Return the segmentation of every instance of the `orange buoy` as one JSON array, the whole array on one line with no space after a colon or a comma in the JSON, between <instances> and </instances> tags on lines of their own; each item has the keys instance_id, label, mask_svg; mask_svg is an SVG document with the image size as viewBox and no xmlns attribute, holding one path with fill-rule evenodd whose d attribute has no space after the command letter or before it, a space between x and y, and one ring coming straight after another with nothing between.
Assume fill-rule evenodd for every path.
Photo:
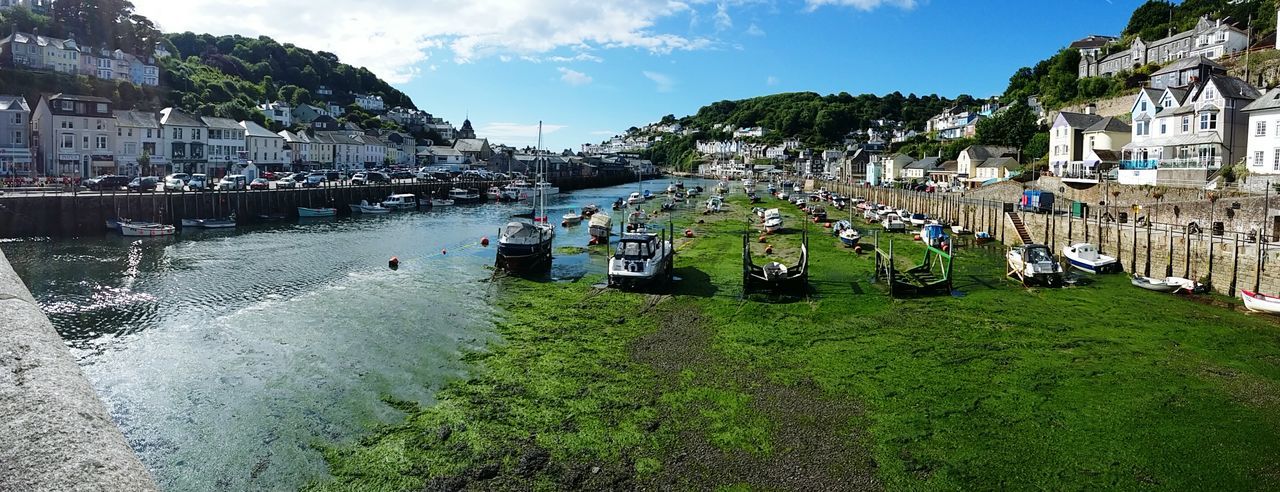
<instances>
[{"instance_id":1,"label":"orange buoy","mask_svg":"<svg viewBox=\"0 0 1280 492\"><path fill-rule=\"evenodd\" d=\"M686 229L684 232L685 237L688 238L692 238L694 235L692 229Z\"/></svg>"},{"instance_id":2,"label":"orange buoy","mask_svg":"<svg viewBox=\"0 0 1280 492\"><path fill-rule=\"evenodd\" d=\"M831 228L832 226L832 224L828 222L829 223L824 223L823 227L826 228Z\"/></svg>"},{"instance_id":3,"label":"orange buoy","mask_svg":"<svg viewBox=\"0 0 1280 492\"><path fill-rule=\"evenodd\" d=\"M948 251L949 249L949 244L947 243L942 243L940 247L941 250L944 251Z\"/></svg>"},{"instance_id":4,"label":"orange buoy","mask_svg":"<svg viewBox=\"0 0 1280 492\"><path fill-rule=\"evenodd\" d=\"M773 253L773 249L771 245L770 245L766 247L765 252L766 254L770 255Z\"/></svg>"},{"instance_id":5,"label":"orange buoy","mask_svg":"<svg viewBox=\"0 0 1280 492\"><path fill-rule=\"evenodd\" d=\"M921 240L921 236L919 234L915 234L914 236L913 234L913 240Z\"/></svg>"},{"instance_id":6,"label":"orange buoy","mask_svg":"<svg viewBox=\"0 0 1280 492\"><path fill-rule=\"evenodd\" d=\"M854 250L856 254L857 253L861 254L863 251L862 246L860 245L856 246L855 246Z\"/></svg>"},{"instance_id":7,"label":"orange buoy","mask_svg":"<svg viewBox=\"0 0 1280 492\"><path fill-rule=\"evenodd\" d=\"M388 263L389 268L394 269L392 270L398 269L399 263L398 257L392 256L394 257L391 257Z\"/></svg>"},{"instance_id":8,"label":"orange buoy","mask_svg":"<svg viewBox=\"0 0 1280 492\"><path fill-rule=\"evenodd\" d=\"M766 243L766 236L762 234L762 235L759 236L758 241L761 243Z\"/></svg>"},{"instance_id":9,"label":"orange buoy","mask_svg":"<svg viewBox=\"0 0 1280 492\"><path fill-rule=\"evenodd\" d=\"M490 243L489 239L487 237L482 237L480 243L483 247L487 247Z\"/></svg>"}]
</instances>

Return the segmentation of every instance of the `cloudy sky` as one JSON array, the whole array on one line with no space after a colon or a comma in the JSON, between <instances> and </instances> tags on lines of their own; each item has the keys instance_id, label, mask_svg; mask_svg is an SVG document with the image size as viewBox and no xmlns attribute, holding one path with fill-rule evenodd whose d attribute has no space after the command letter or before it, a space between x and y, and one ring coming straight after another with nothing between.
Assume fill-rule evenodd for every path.
<instances>
[{"instance_id":1,"label":"cloudy sky","mask_svg":"<svg viewBox=\"0 0 1280 492\"><path fill-rule=\"evenodd\" d=\"M498 142L520 145L533 143L538 120L546 121L543 134L549 148L576 148L669 114L685 115L710 102L788 91L960 94L986 96L1001 93L1015 68L1033 63L1086 33L1116 34L1141 0L1077 0L1068 4L1020 0L416 0L369 0L360 2L324 0L133 0L138 12L155 20L165 30L268 36L310 49L336 52L346 63L367 67L411 96L419 107L459 125L469 115L480 134Z\"/></svg>"}]
</instances>

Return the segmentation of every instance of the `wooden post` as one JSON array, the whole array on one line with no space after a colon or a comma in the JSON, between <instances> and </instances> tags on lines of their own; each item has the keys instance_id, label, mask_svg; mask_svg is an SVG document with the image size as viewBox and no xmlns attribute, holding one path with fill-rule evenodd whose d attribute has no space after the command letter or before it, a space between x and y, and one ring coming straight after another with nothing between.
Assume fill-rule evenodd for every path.
<instances>
[{"instance_id":1,"label":"wooden post","mask_svg":"<svg viewBox=\"0 0 1280 492\"><path fill-rule=\"evenodd\" d=\"M1136 272L1137 242L1137 220L1136 212L1132 221L1131 220L1132 228L1132 235L1131 248L1132 252L1131 259L1131 265L1130 272Z\"/></svg>"},{"instance_id":2,"label":"wooden post","mask_svg":"<svg viewBox=\"0 0 1280 492\"><path fill-rule=\"evenodd\" d=\"M1190 246L1191 236L1189 228L1184 231L1184 242L1185 246L1184 263L1184 273L1183 277L1190 279L1190 267L1191 245Z\"/></svg>"},{"instance_id":3,"label":"wooden post","mask_svg":"<svg viewBox=\"0 0 1280 492\"><path fill-rule=\"evenodd\" d=\"M1234 297L1238 279L1239 256L1240 248L1240 233L1237 232L1235 235L1233 261L1232 278L1227 294L1230 296Z\"/></svg>"},{"instance_id":4,"label":"wooden post","mask_svg":"<svg viewBox=\"0 0 1280 492\"><path fill-rule=\"evenodd\" d=\"M1153 222L1149 219L1147 222L1146 233L1146 250L1144 274L1146 276L1150 276L1151 266L1151 231L1153 227Z\"/></svg>"},{"instance_id":5,"label":"wooden post","mask_svg":"<svg viewBox=\"0 0 1280 492\"><path fill-rule=\"evenodd\" d=\"M1165 277L1172 276L1173 272L1173 260L1172 256L1174 251L1173 239L1172 232L1173 226L1169 225L1167 229L1167 238L1168 248L1167 263L1165 271Z\"/></svg>"}]
</instances>

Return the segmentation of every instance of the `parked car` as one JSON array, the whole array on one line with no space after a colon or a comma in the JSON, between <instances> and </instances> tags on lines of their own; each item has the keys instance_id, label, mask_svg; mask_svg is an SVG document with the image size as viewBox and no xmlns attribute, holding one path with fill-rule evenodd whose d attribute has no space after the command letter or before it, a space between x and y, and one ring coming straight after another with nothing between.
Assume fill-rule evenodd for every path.
<instances>
[{"instance_id":1,"label":"parked car","mask_svg":"<svg viewBox=\"0 0 1280 492\"><path fill-rule=\"evenodd\" d=\"M342 179L341 173L335 170L324 171L325 178L330 181L338 181Z\"/></svg>"},{"instance_id":2,"label":"parked car","mask_svg":"<svg viewBox=\"0 0 1280 492\"><path fill-rule=\"evenodd\" d=\"M226 191L244 190L247 185L247 177L243 175L227 175L220 180L217 185L217 190Z\"/></svg>"},{"instance_id":3,"label":"parked car","mask_svg":"<svg viewBox=\"0 0 1280 492\"><path fill-rule=\"evenodd\" d=\"M269 181L273 181L278 179L278 175L274 172L270 171L265 171L260 174L260 177Z\"/></svg>"},{"instance_id":4,"label":"parked car","mask_svg":"<svg viewBox=\"0 0 1280 492\"><path fill-rule=\"evenodd\" d=\"M302 182L306 180L308 173L302 172L297 172L292 174L292 179L297 182Z\"/></svg>"},{"instance_id":5,"label":"parked car","mask_svg":"<svg viewBox=\"0 0 1280 492\"><path fill-rule=\"evenodd\" d=\"M249 184L249 188L253 190L270 190L270 182L268 179L261 177L255 179Z\"/></svg>"},{"instance_id":6,"label":"parked car","mask_svg":"<svg viewBox=\"0 0 1280 492\"><path fill-rule=\"evenodd\" d=\"M209 178L204 174L193 174L187 184L187 188L192 191L201 190L205 190L209 188Z\"/></svg>"},{"instance_id":7,"label":"parked car","mask_svg":"<svg viewBox=\"0 0 1280 492\"><path fill-rule=\"evenodd\" d=\"M415 177L413 173L409 171L405 170L399 170L391 173L390 177L393 179L411 179Z\"/></svg>"},{"instance_id":8,"label":"parked car","mask_svg":"<svg viewBox=\"0 0 1280 492\"><path fill-rule=\"evenodd\" d=\"M165 180L164 185L164 191L174 191L179 192L183 191L185 185L182 179L174 177L170 177Z\"/></svg>"},{"instance_id":9,"label":"parked car","mask_svg":"<svg viewBox=\"0 0 1280 492\"><path fill-rule=\"evenodd\" d=\"M160 178L152 176L147 176L145 177L138 177L129 182L127 186L129 191L146 192L155 192L158 184L160 183Z\"/></svg>"},{"instance_id":10,"label":"parked car","mask_svg":"<svg viewBox=\"0 0 1280 492\"><path fill-rule=\"evenodd\" d=\"M351 184L356 185L362 185L372 183L381 183L390 182L390 179L387 175L380 172L372 171L367 172L357 173L351 179Z\"/></svg>"},{"instance_id":11,"label":"parked car","mask_svg":"<svg viewBox=\"0 0 1280 492\"><path fill-rule=\"evenodd\" d=\"M307 176L305 181L302 182L302 188L316 188L321 186L325 181L325 176L320 174L313 174Z\"/></svg>"},{"instance_id":12,"label":"parked car","mask_svg":"<svg viewBox=\"0 0 1280 492\"><path fill-rule=\"evenodd\" d=\"M82 183L87 189L97 191L117 190L125 187L130 183L130 178L126 176L114 175L104 175L82 181Z\"/></svg>"},{"instance_id":13,"label":"parked car","mask_svg":"<svg viewBox=\"0 0 1280 492\"><path fill-rule=\"evenodd\" d=\"M294 176L285 176L276 181L276 189L292 189L298 187L299 182L292 177Z\"/></svg>"},{"instance_id":14,"label":"parked car","mask_svg":"<svg viewBox=\"0 0 1280 492\"><path fill-rule=\"evenodd\" d=\"M171 179L178 179L182 181L185 186L192 178L192 175L185 173L173 173L166 176L164 180L167 183Z\"/></svg>"}]
</instances>

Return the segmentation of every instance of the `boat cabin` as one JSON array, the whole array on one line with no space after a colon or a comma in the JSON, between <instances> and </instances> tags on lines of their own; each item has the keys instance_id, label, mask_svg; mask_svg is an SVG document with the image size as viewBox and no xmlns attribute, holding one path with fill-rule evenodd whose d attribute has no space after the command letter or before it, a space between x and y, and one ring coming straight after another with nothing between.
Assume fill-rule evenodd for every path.
<instances>
[{"instance_id":1,"label":"boat cabin","mask_svg":"<svg viewBox=\"0 0 1280 492\"><path fill-rule=\"evenodd\" d=\"M384 199L382 203L384 207L393 208L415 208L417 205L417 199L416 195L410 194L393 194Z\"/></svg>"},{"instance_id":2,"label":"boat cabin","mask_svg":"<svg viewBox=\"0 0 1280 492\"><path fill-rule=\"evenodd\" d=\"M625 260L648 260L654 258L657 254L659 250L658 239L656 234L644 233L625 233L619 241L614 257L618 259Z\"/></svg>"}]
</instances>

